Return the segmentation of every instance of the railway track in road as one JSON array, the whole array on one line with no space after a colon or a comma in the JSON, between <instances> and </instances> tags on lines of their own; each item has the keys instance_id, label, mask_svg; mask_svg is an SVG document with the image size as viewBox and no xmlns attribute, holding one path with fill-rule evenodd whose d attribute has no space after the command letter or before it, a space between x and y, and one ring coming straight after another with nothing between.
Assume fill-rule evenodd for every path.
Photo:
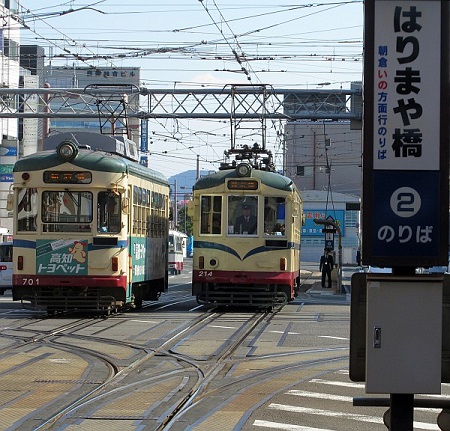
<instances>
[{"instance_id":1,"label":"railway track in road","mask_svg":"<svg viewBox=\"0 0 450 431\"><path fill-rule=\"evenodd\" d=\"M171 421L156 429L159 431L174 430L206 431L215 429L235 431L243 429L253 413L265 402L277 394L298 383L322 376L326 372L334 371L346 366L348 359L348 346L335 338L331 343L326 341L320 344L315 340L301 347L295 346L278 349L272 344L269 352L265 351L264 343L270 338L277 339L275 346L289 345L294 337L300 335L290 323L293 314L284 312L289 309L294 311L297 306L291 305L282 310L278 315L267 317L248 339L244 348L244 344L224 361L219 371L217 368L215 379L209 382L188 406L183 409ZM328 321L328 310L327 313L307 313L298 323L306 322L315 323ZM330 322L348 320L347 312L333 314ZM281 326L284 330L275 329Z\"/></svg>"},{"instance_id":2,"label":"railway track in road","mask_svg":"<svg viewBox=\"0 0 450 431\"><path fill-rule=\"evenodd\" d=\"M248 337L251 333L270 313L266 313L253 315L251 320L248 321L246 325L242 327L228 343L223 345L221 349L215 352L214 365L207 367L207 371L202 371L203 378L192 389L173 409L172 413L155 429L158 431L162 431L170 428L173 423L187 411L196 400L202 398L203 392L222 369L224 363ZM177 354L175 350L171 350L171 353ZM212 356L208 358L211 360Z\"/></svg>"},{"instance_id":3,"label":"railway track in road","mask_svg":"<svg viewBox=\"0 0 450 431\"><path fill-rule=\"evenodd\" d=\"M313 335L313 326L338 327L349 319L347 308L293 303L273 313L257 313L247 310L219 310L193 306L182 289L178 292L173 290L158 302L145 303L142 310L116 315L108 319L78 319L74 316L66 316L56 319L15 319L8 314L8 324L0 319L0 325L10 328L0 335L0 354L9 355L10 359L1 363L0 388L13 388L14 382L20 380L27 389L8 391L8 398L0 397L0 417L8 417L7 430L33 431L52 430L160 430L238 430L245 426L247 420L268 399L293 384L317 377L327 371L341 369L348 359L348 343L333 336L329 338ZM24 354L30 359L35 371L30 375L26 361L20 362Z\"/></svg>"},{"instance_id":4,"label":"railway track in road","mask_svg":"<svg viewBox=\"0 0 450 431\"><path fill-rule=\"evenodd\" d=\"M163 372L146 374L145 378L137 379L135 375L120 379L120 387L112 380L104 387L102 392L80 403L72 403L50 429L57 429L59 423L67 424L74 420L79 424L86 411L90 411L95 405L94 410L108 410L110 403L115 404L116 397L127 397L128 393L133 392L137 394L141 391L145 394L149 387L161 387L166 380L175 378L179 385L170 386L168 392L161 395L162 400L157 401L164 406L156 429L164 429L169 422L193 400L201 389L214 374L214 366L205 368L199 365L192 358L187 357L177 350L182 343L190 339L191 334L198 334L208 326L221 319L223 313L210 313L199 318L174 334L167 334L167 340L151 352L148 357L144 358L137 363L133 364L133 369L142 368L155 363L155 359L173 361L183 364L183 367ZM232 335L227 343L223 343L222 348L209 352L210 361L218 364L235 349L264 316L258 313L254 313L244 319L245 323ZM133 415L133 420L146 421L145 415L141 413L142 416ZM105 418L101 414L94 417L101 420ZM92 421L90 414L86 419L88 423ZM123 414L124 419L130 419L129 415ZM167 406L163 403L163 399L168 399ZM35 430L45 428L40 427ZM140 396L136 395L135 399Z\"/></svg>"},{"instance_id":5,"label":"railway track in road","mask_svg":"<svg viewBox=\"0 0 450 431\"><path fill-rule=\"evenodd\" d=\"M75 414L96 404L107 405L117 397L131 391L145 393L145 387L163 386L163 382L172 379L183 381L177 387L191 395L207 377L207 371L203 370L181 352L175 351L181 340L189 340L189 334L197 334L210 324L220 319L223 314L209 311L184 320L179 318L157 337L143 341L138 333L148 331L149 315L140 322L135 313L120 315L106 320L98 319L77 320L66 317L61 325L61 319L35 319L9 326L8 331L2 334L0 340L9 340L9 346L2 350L6 372L2 379L6 386L10 386L23 369L8 365L18 361L17 357L31 346L34 368L42 370L42 376L33 375L27 385L53 386L53 399L48 401L39 388L35 390L35 395L29 395L33 411L25 409L17 416L18 409L13 407L15 398L27 396L27 390L17 392L9 402L17 417L11 415L8 429L32 430L55 429ZM66 367L64 378L49 378L49 363L60 365L77 364L76 369L84 363L83 375L88 376L95 371L98 377L80 379L80 373L73 375L70 366ZM123 331L123 326L129 325L140 328L134 335L135 342L111 338L110 333ZM215 351L209 355L223 358L233 350L233 344L224 343L222 353ZM261 319L261 315L252 313L243 325L251 328ZM189 396L183 396L181 400L174 401L176 405L184 405ZM65 386L58 397L54 385ZM165 323L151 321L154 330ZM161 398L175 398L177 391L170 397L166 392ZM39 405L39 399L46 399L46 404ZM235 332L245 334L245 329L241 328ZM0 409L8 410L8 406L3 405ZM234 345L239 343L233 335ZM101 372L100 367L110 370ZM141 322L146 329L140 327Z\"/></svg>"},{"instance_id":6,"label":"railway track in road","mask_svg":"<svg viewBox=\"0 0 450 431\"><path fill-rule=\"evenodd\" d=\"M197 327L202 325L210 319L214 319L215 314L201 316L194 322L190 324L159 346L150 351L147 347L123 342L112 342L118 347L130 347L141 350L146 354L129 363L126 367L118 368L116 373L90 393L76 400L38 426L32 429L34 431L57 428L75 413L84 408L89 409L91 405L108 403L112 399L124 392L131 391L135 391L163 380L180 373L180 370L171 371L137 380L129 382L127 382L126 375L132 373L136 369L140 367L145 367L147 362L158 356L166 355L164 347L169 346L185 333L190 331ZM106 340L96 336L89 336L89 343L96 342L100 344ZM197 371L200 379L202 374ZM67 341L62 344L68 345Z\"/></svg>"}]
</instances>

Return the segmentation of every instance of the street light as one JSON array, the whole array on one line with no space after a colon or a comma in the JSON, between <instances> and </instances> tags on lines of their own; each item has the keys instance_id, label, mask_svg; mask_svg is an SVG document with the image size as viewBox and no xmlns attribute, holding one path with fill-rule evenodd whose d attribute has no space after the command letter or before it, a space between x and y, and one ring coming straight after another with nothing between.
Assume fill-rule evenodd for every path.
<instances>
[{"instance_id":1,"label":"street light","mask_svg":"<svg viewBox=\"0 0 450 431\"><path fill-rule=\"evenodd\" d=\"M333 226L336 230L338 234L338 293L342 293L342 247L341 234L341 230L338 224L335 222L331 220L325 219L314 219L314 223L319 224L317 225Z\"/></svg>"}]
</instances>

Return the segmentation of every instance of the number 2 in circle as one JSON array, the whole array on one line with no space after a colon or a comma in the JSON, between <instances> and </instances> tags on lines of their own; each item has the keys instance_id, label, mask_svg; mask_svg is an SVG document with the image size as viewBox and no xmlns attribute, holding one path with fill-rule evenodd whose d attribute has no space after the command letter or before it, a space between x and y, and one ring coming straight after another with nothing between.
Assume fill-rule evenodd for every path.
<instances>
[{"instance_id":1,"label":"number 2 in circle","mask_svg":"<svg viewBox=\"0 0 450 431\"><path fill-rule=\"evenodd\" d=\"M398 216L404 218L408 218L413 216L417 214L420 209L421 205L421 199L419 193L415 189L408 187L402 187L396 190L395 190L390 199L390 205L393 212Z\"/></svg>"}]
</instances>

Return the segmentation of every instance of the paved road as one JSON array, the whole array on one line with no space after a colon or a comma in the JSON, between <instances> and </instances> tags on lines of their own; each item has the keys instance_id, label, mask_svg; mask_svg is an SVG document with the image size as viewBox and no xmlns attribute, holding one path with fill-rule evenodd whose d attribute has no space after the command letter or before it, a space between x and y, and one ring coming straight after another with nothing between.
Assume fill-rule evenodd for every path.
<instances>
[{"instance_id":1,"label":"paved road","mask_svg":"<svg viewBox=\"0 0 450 431\"><path fill-rule=\"evenodd\" d=\"M191 266L189 261L181 275L170 276L170 289L158 302L145 304L145 309L108 318L89 321L68 316L60 319L41 318L11 301L10 291L0 298L0 353L2 360L0 370L0 416L5 430L37 430L51 409L60 411L78 389L89 391L107 377L106 358L120 370L111 386L105 386L97 397L83 403L47 429L74 431L128 431L151 431L169 429L173 431L248 431L265 430L312 431L384 430L382 417L386 407L353 407L353 397L365 397L364 383L350 381L348 371L349 362L350 310L348 295L316 288L319 274L315 263L302 265L305 288L297 298L278 312L259 320L249 310L223 310L219 312L198 305L190 293ZM414 430L439 430L436 421L439 410L416 409ZM163 425L181 399L186 399L187 403ZM443 397L450 397L450 385L442 384ZM353 270L345 268L343 280L349 280ZM100 353L104 362L96 362ZM95 372L98 366L104 375Z\"/></svg>"}]
</instances>

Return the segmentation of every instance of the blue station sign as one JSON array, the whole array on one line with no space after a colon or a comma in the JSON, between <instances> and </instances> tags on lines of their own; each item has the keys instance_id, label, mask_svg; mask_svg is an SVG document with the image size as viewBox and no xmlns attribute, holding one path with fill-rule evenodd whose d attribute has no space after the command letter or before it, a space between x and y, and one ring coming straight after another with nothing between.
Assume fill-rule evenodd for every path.
<instances>
[{"instance_id":1,"label":"blue station sign","mask_svg":"<svg viewBox=\"0 0 450 431\"><path fill-rule=\"evenodd\" d=\"M446 98L449 93L448 52L448 28L449 6L447 1L433 0L412 1L402 0L370 0L366 2L365 19L365 41L366 53L364 69L365 83L364 96L363 197L362 212L363 216L362 251L363 263L381 266L427 266L447 264L448 256L448 190L448 168L449 124Z\"/></svg>"},{"instance_id":2,"label":"blue station sign","mask_svg":"<svg viewBox=\"0 0 450 431\"><path fill-rule=\"evenodd\" d=\"M148 120L144 119L140 121L141 128L140 145L140 151L143 152L148 152Z\"/></svg>"}]
</instances>

